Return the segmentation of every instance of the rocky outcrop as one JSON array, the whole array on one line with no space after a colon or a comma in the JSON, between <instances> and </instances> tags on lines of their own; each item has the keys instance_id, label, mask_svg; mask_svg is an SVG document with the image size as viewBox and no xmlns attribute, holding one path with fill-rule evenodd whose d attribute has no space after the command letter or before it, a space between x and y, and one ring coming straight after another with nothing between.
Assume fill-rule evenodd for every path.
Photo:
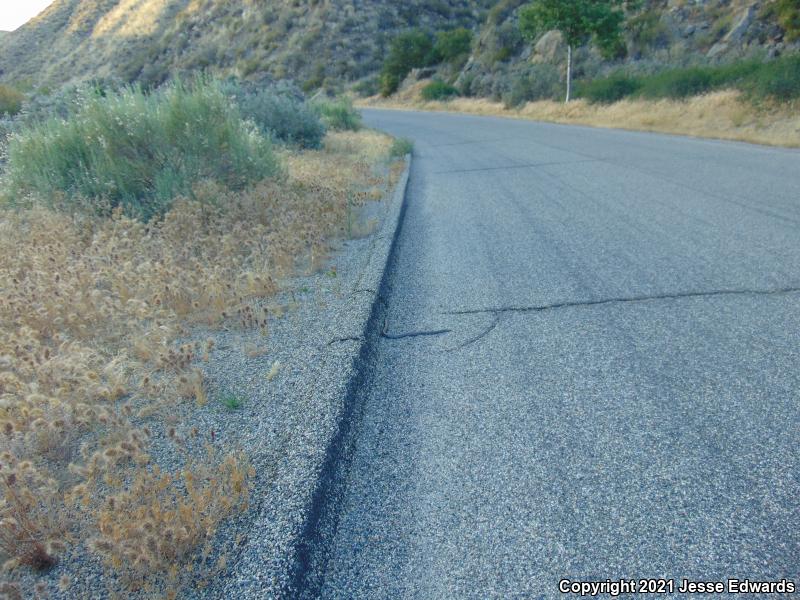
<instances>
[{"instance_id":1,"label":"rocky outcrop","mask_svg":"<svg viewBox=\"0 0 800 600\"><path fill-rule=\"evenodd\" d=\"M563 56L566 51L566 45L560 32L556 31L549 31L542 35L540 39L534 44L531 59L534 62L541 62L552 63L563 60Z\"/></svg>"},{"instance_id":2,"label":"rocky outcrop","mask_svg":"<svg viewBox=\"0 0 800 600\"><path fill-rule=\"evenodd\" d=\"M746 40L748 31L755 20L757 12L757 5L753 4L743 9L735 15L733 25L726 35L709 50L707 54L708 58L714 58L724 53L734 46L740 45Z\"/></svg>"}]
</instances>

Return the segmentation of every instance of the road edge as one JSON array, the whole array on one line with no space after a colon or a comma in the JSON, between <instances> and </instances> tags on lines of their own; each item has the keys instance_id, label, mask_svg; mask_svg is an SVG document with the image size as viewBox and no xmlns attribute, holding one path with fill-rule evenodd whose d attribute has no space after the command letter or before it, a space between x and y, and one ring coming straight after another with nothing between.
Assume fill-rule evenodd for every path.
<instances>
[{"instance_id":1,"label":"road edge","mask_svg":"<svg viewBox=\"0 0 800 600\"><path fill-rule=\"evenodd\" d=\"M410 153L405 158L405 168L396 186L380 230L375 236L366 265L350 291L348 300L340 312L336 329L337 337L328 344L341 346L342 350L331 355L323 367L327 372L336 374L333 381L326 387L325 395L333 401L334 413L327 430L317 437L317 442L324 447L309 479L308 496L303 499L300 531L291 550L292 558L287 581L289 588L283 590L287 597L307 597L321 583L320 575L313 572L319 547L324 536L321 530L333 496L338 473L350 452L353 430L358 418L360 403L359 390L366 374L373 337L379 333L388 268L398 239L406 208L406 198L412 160Z\"/></svg>"},{"instance_id":2,"label":"road edge","mask_svg":"<svg viewBox=\"0 0 800 600\"><path fill-rule=\"evenodd\" d=\"M735 145L744 145L771 151L779 151L796 152L800 151L800 141L789 145L741 138L692 134L688 132L679 133L656 129L645 129L621 125L616 126L606 125L597 125L588 123L552 120L516 114L499 114L472 112L435 107L424 107L411 105L405 106L370 104L356 102L353 106L362 111L366 110L440 114L473 117L493 118L566 127L573 127L604 131L663 136L674 138Z\"/></svg>"}]
</instances>

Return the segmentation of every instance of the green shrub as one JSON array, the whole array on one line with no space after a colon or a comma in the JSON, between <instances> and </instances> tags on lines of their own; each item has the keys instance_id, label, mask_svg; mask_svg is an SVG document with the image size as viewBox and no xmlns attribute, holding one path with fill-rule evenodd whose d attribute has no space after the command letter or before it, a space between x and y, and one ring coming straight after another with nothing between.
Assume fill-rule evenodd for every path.
<instances>
[{"instance_id":1,"label":"green shrub","mask_svg":"<svg viewBox=\"0 0 800 600\"><path fill-rule=\"evenodd\" d=\"M393 143L390 149L390 157L395 158L401 158L413 153L413 142L406 138L396 138Z\"/></svg>"},{"instance_id":2,"label":"green shrub","mask_svg":"<svg viewBox=\"0 0 800 600\"><path fill-rule=\"evenodd\" d=\"M712 69L704 67L690 67L678 69L670 69L643 79L640 91L641 95L648 98L670 98L679 99L702 94L711 90L713 82Z\"/></svg>"},{"instance_id":3,"label":"green shrub","mask_svg":"<svg viewBox=\"0 0 800 600\"><path fill-rule=\"evenodd\" d=\"M510 90L503 95L503 101L507 108L516 108L528 102L546 99L554 99L562 95L561 87L560 74L555 66L548 64L537 64L531 66L526 73L514 78Z\"/></svg>"},{"instance_id":4,"label":"green shrub","mask_svg":"<svg viewBox=\"0 0 800 600\"><path fill-rule=\"evenodd\" d=\"M449 31L438 32L434 51L437 57L442 61L450 63L455 63L464 56L470 54L473 34L470 30L463 28L460 28Z\"/></svg>"},{"instance_id":5,"label":"green shrub","mask_svg":"<svg viewBox=\"0 0 800 600\"><path fill-rule=\"evenodd\" d=\"M792 41L800 39L800 3L796 0L778 0L775 4L775 9L777 13L778 23L785 30L787 41Z\"/></svg>"},{"instance_id":6,"label":"green shrub","mask_svg":"<svg viewBox=\"0 0 800 600\"><path fill-rule=\"evenodd\" d=\"M635 96L653 99L664 98L681 99L721 89L736 89L744 92L753 100L768 98L779 101L788 101L800 98L800 54L786 56L770 62L749 60L731 63L726 65L669 69L652 75L632 76L619 72L606 77L577 83L577 94L592 102L612 103L629 96Z\"/></svg>"},{"instance_id":7,"label":"green shrub","mask_svg":"<svg viewBox=\"0 0 800 600\"><path fill-rule=\"evenodd\" d=\"M6 179L11 201L17 201L26 194L33 194L46 201L60 196L68 203L89 200L100 206L107 202L112 208L120 205L128 214L147 219L165 212L178 195L191 195L196 182L211 180L232 189L238 189L278 173L279 165L269 142L242 119L237 108L223 92L219 84L198 81L192 85L173 84L149 95L136 88L127 88L118 94L89 97L67 119L53 118L23 129L9 141Z\"/></svg>"},{"instance_id":8,"label":"green shrub","mask_svg":"<svg viewBox=\"0 0 800 600\"><path fill-rule=\"evenodd\" d=\"M759 60L746 60L717 66L710 68L711 82L712 89L720 89L725 87L741 89L744 83L760 70L766 67L766 63Z\"/></svg>"},{"instance_id":9,"label":"green shrub","mask_svg":"<svg viewBox=\"0 0 800 600\"><path fill-rule=\"evenodd\" d=\"M800 54L785 57L765 64L748 78L744 83L743 88L752 98L770 98L780 101L788 101L800 99Z\"/></svg>"},{"instance_id":10,"label":"green shrub","mask_svg":"<svg viewBox=\"0 0 800 600\"><path fill-rule=\"evenodd\" d=\"M355 109L351 101L347 97L342 97L334 100L328 99L319 99L315 101L313 106L320 116L324 124L332 130L344 130L357 131L361 129L362 125L360 113Z\"/></svg>"},{"instance_id":11,"label":"green shrub","mask_svg":"<svg viewBox=\"0 0 800 600\"><path fill-rule=\"evenodd\" d=\"M9 86L0 84L0 117L5 115L12 116L16 115L21 110L24 99L23 94Z\"/></svg>"},{"instance_id":12,"label":"green shrub","mask_svg":"<svg viewBox=\"0 0 800 600\"><path fill-rule=\"evenodd\" d=\"M445 101L453 98L459 95L457 88L442 81L436 80L423 87L421 91L421 96L423 100L430 101Z\"/></svg>"},{"instance_id":13,"label":"green shrub","mask_svg":"<svg viewBox=\"0 0 800 600\"><path fill-rule=\"evenodd\" d=\"M576 87L576 95L585 98L592 103L612 103L634 94L641 88L641 83L639 79L619 73L609 77L597 79L587 82L580 82Z\"/></svg>"},{"instance_id":14,"label":"green shrub","mask_svg":"<svg viewBox=\"0 0 800 600\"><path fill-rule=\"evenodd\" d=\"M242 116L255 122L262 133L277 141L303 148L319 149L327 130L318 113L303 100L292 95L267 88L251 94L247 94L238 101Z\"/></svg>"},{"instance_id":15,"label":"green shrub","mask_svg":"<svg viewBox=\"0 0 800 600\"><path fill-rule=\"evenodd\" d=\"M434 46L431 36L426 32L419 30L412 30L399 34L391 43L389 51L381 72L380 83L381 95L388 96L394 93L408 74L414 68L428 66L435 63L437 59L434 50Z\"/></svg>"}]
</instances>

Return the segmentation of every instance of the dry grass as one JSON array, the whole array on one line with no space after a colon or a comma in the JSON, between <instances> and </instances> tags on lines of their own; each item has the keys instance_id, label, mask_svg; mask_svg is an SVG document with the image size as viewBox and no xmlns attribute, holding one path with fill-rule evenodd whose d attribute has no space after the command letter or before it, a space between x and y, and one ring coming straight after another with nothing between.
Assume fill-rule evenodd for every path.
<instances>
[{"instance_id":1,"label":"dry grass","mask_svg":"<svg viewBox=\"0 0 800 600\"><path fill-rule=\"evenodd\" d=\"M683 101L677 100L624 100L610 105L590 104L583 100L574 101L567 105L559 102L543 101L529 103L518 109L508 109L501 103L483 99L459 98L446 102L424 102L418 99L422 83L405 90L396 98L385 100L374 98L364 102L369 106L401 109L406 108L519 118L559 123L648 131L733 140L788 147L800 147L800 111L788 106L756 107L742 99L738 91L721 91Z\"/></svg>"},{"instance_id":2,"label":"dry grass","mask_svg":"<svg viewBox=\"0 0 800 600\"><path fill-rule=\"evenodd\" d=\"M258 308L257 299L276 293L282 277L320 265L332 237L343 234L353 204L378 193L387 182L375 176L374 165L387 156L391 140L373 132L331 134L323 150L285 157L288 175L234 194L209 184L197 186L196 200L178 200L163 219L146 224L116 212L110 219L34 206L24 210L0 209L0 413L0 555L7 571L20 567L44 569L55 563L64 551L88 549L102 557L122 589L176 588L187 576L190 559L205 548L221 521L247 504L248 482L253 475L245 456L210 446L204 459L191 459L184 438L199 435L190 422L171 426L163 418L179 403L188 408L207 403L202 363L212 343L179 344L193 325L260 328L266 336L269 310ZM170 440L184 467L161 465L148 453L155 436Z\"/></svg>"}]
</instances>

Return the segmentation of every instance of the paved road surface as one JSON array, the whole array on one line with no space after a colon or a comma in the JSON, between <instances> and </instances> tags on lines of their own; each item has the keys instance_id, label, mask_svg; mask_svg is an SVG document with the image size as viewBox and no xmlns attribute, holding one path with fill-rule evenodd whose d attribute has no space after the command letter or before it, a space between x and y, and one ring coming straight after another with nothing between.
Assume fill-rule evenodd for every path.
<instances>
[{"instance_id":1,"label":"paved road surface","mask_svg":"<svg viewBox=\"0 0 800 600\"><path fill-rule=\"evenodd\" d=\"M453 115L366 111L368 124L416 141L407 212L391 277L386 336L375 349L364 415L325 572L323 598L557 598L559 580L654 577L788 579L800 581L800 152L705 140Z\"/></svg>"}]
</instances>

